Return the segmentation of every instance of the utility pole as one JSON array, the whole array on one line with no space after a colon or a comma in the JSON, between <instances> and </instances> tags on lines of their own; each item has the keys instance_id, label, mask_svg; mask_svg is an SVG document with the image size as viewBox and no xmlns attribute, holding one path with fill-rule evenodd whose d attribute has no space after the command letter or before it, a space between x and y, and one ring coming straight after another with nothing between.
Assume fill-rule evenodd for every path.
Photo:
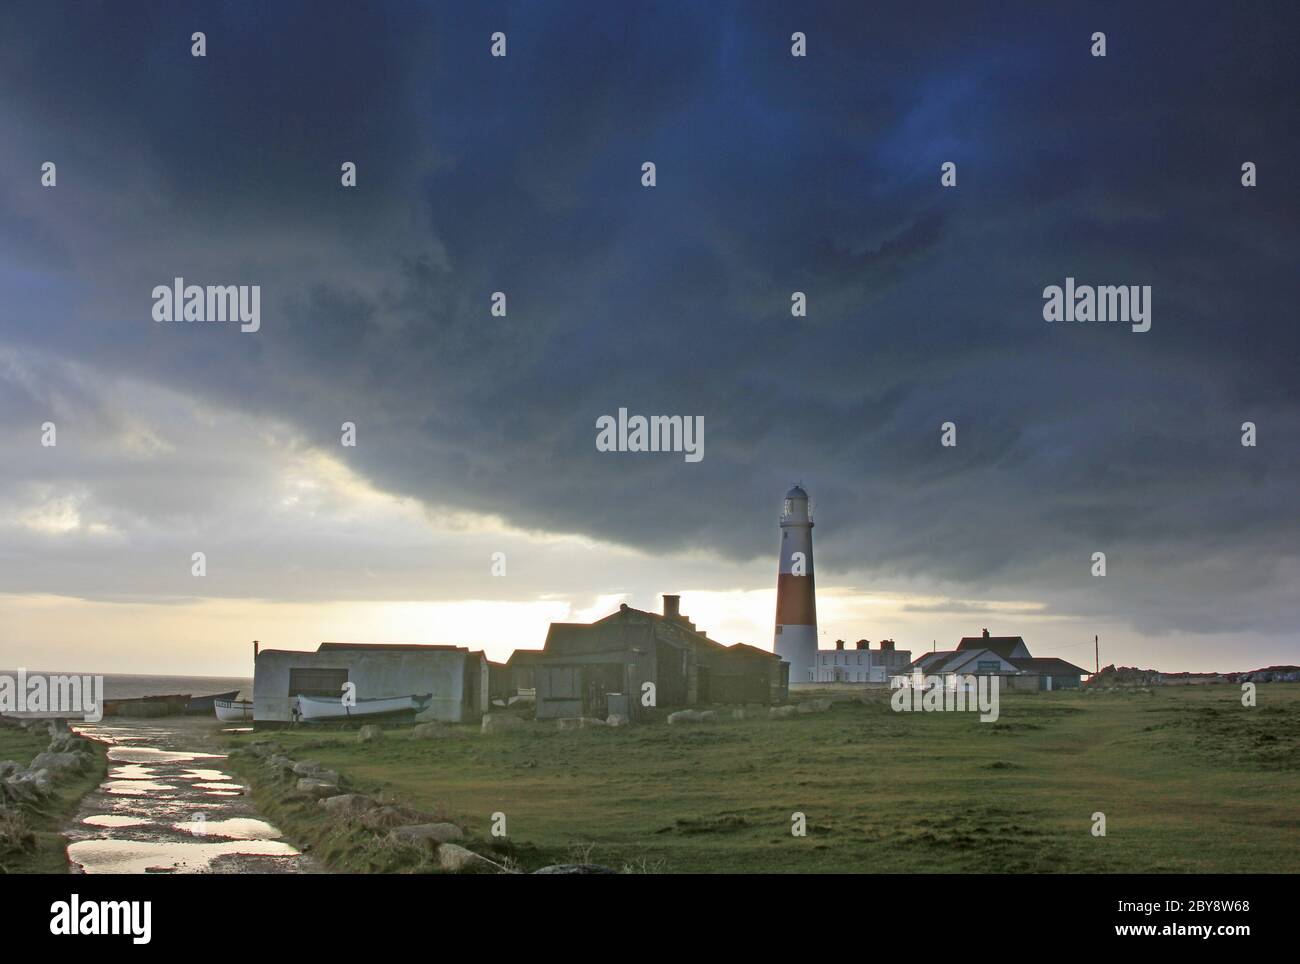
<instances>
[{"instance_id":1,"label":"utility pole","mask_svg":"<svg viewBox=\"0 0 1300 964\"><path fill-rule=\"evenodd\" d=\"M1096 634L1094 637L1095 651L1095 657L1096 673L1099 673L1099 638Z\"/></svg>"}]
</instances>

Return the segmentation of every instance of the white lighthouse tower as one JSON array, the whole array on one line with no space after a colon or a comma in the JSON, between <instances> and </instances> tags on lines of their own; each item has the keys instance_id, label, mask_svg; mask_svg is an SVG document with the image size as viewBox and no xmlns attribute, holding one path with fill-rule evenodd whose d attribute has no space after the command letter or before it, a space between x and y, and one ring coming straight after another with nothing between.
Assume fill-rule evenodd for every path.
<instances>
[{"instance_id":1,"label":"white lighthouse tower","mask_svg":"<svg viewBox=\"0 0 1300 964\"><path fill-rule=\"evenodd\" d=\"M775 653L790 665L789 683L813 681L818 648L812 542L813 523L805 490L797 483L786 495L780 522L781 539L775 626Z\"/></svg>"}]
</instances>

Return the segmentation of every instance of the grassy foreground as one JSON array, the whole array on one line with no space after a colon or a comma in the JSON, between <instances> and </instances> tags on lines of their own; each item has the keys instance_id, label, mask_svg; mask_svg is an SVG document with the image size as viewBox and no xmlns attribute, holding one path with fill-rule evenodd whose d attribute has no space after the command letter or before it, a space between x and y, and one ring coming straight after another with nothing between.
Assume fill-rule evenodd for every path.
<instances>
[{"instance_id":1,"label":"grassy foreground","mask_svg":"<svg viewBox=\"0 0 1300 964\"><path fill-rule=\"evenodd\" d=\"M269 733L294 759L313 759L342 773L354 786L454 820L476 837L489 839L494 812L504 813L513 854L526 869L557 860L588 860L617 867L684 872L1298 872L1300 860L1300 685L1262 684L1255 708L1243 708L1235 686L1165 688L1133 693L1004 694L998 723L981 723L974 713L893 713L883 692L878 700L836 703L829 712L789 719L559 731L544 723L483 737L476 726L452 727L453 736L431 740L414 740L407 729L392 729L377 743L358 744L354 732L300 728ZM277 808L271 815L292 838L327 834L318 810ZM336 869L400 869L338 847L326 860ZM791 835L793 812L806 814L807 836ZM1092 814L1105 813L1106 837L1092 835ZM236 745L268 734L234 737Z\"/></svg>"},{"instance_id":2,"label":"grassy foreground","mask_svg":"<svg viewBox=\"0 0 1300 964\"><path fill-rule=\"evenodd\" d=\"M101 745L94 744L96 764L55 784L55 792L37 806L24 808L18 821L6 819L0 829L0 873L68 873L67 839L61 833L82 798L102 781L107 770L106 756ZM43 728L33 731L0 725L0 760L12 760L26 765L50 744L50 734Z\"/></svg>"}]
</instances>

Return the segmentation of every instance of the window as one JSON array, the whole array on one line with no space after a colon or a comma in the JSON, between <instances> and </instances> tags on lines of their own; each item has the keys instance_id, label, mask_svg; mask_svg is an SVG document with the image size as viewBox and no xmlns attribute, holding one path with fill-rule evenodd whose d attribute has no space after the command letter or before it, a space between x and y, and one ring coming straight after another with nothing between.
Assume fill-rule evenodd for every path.
<instances>
[{"instance_id":1,"label":"window","mask_svg":"<svg viewBox=\"0 0 1300 964\"><path fill-rule=\"evenodd\" d=\"M300 695L335 697L341 696L343 685L348 682L348 669L312 668L290 668L289 678L288 696L292 697Z\"/></svg>"}]
</instances>

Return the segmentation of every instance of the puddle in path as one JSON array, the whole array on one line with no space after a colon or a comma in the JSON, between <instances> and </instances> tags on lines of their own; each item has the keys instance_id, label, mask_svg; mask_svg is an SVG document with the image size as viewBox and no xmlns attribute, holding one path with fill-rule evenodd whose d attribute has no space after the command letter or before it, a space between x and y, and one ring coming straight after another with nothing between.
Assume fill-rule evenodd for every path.
<instances>
[{"instance_id":1,"label":"puddle in path","mask_svg":"<svg viewBox=\"0 0 1300 964\"><path fill-rule=\"evenodd\" d=\"M76 819L65 832L69 840L68 857L74 871L97 873L316 873L317 865L280 838L279 830L259 816L240 784L221 768L224 754L214 751L220 726L216 720L177 718L130 721L78 726L80 732L109 744L110 771L107 779L83 800Z\"/></svg>"}]
</instances>

